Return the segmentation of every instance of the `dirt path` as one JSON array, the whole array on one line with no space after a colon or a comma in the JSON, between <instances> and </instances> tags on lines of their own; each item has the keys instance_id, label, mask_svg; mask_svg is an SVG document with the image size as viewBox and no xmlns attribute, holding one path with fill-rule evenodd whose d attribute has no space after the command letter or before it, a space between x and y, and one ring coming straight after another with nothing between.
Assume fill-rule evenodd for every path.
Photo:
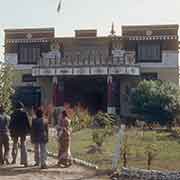
<instances>
[{"instance_id":1,"label":"dirt path","mask_svg":"<svg viewBox=\"0 0 180 180\"><path fill-rule=\"evenodd\" d=\"M58 168L55 166L56 162L56 160L52 158L48 158L48 169L42 170L41 169L37 167L33 167L33 155L32 153L28 153L29 157L28 156L29 162L29 166L26 168L17 164L18 165L1 166L0 169L0 180L106 180L109 178L105 177L100 177L96 176L96 172L92 170L87 169L81 166L75 165L70 166L72 167L66 168ZM19 163L19 161L16 162Z\"/></svg>"}]
</instances>

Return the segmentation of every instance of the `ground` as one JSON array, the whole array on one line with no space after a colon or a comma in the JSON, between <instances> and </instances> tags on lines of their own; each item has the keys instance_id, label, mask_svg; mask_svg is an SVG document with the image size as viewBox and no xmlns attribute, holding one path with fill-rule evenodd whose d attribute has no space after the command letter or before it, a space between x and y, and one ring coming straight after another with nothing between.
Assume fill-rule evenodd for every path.
<instances>
[{"instance_id":1,"label":"ground","mask_svg":"<svg viewBox=\"0 0 180 180\"><path fill-rule=\"evenodd\" d=\"M156 146L157 150L153 159L151 167L152 169L163 170L179 171L180 157L180 127L179 130L179 135L175 135L174 133L161 128L160 129L148 130L148 129L143 133L141 129L135 128L131 128L126 130L127 141L128 151L128 155L127 159L128 167L142 168L145 169L147 168L147 147L153 144ZM73 133L71 150L72 149L73 156L87 161L97 165L101 169L111 169L112 165L112 161L113 155L115 151L115 147L118 140L115 132L113 136L107 138L102 148L102 153L98 153L90 154L87 153L90 146L94 144L92 140L92 133L93 129L81 129L83 130ZM50 141L48 147L50 151L57 152L57 143L53 143L56 141ZM119 166L120 168L122 165L122 161L120 161Z\"/></svg>"},{"instance_id":2,"label":"ground","mask_svg":"<svg viewBox=\"0 0 180 180\"><path fill-rule=\"evenodd\" d=\"M14 165L4 166L0 167L0 180L53 180L102 180L106 180L109 178L101 176L96 176L96 172L93 170L85 168L81 166L76 165L70 166L72 167L61 169L63 168L59 168L55 167L56 159L52 158L48 158L48 164L49 168L44 170L41 170L41 169L37 167L33 167L33 155L32 153L28 153L29 157L29 166L26 168L17 164L18 165ZM19 163L19 159L18 162L16 163Z\"/></svg>"},{"instance_id":3,"label":"ground","mask_svg":"<svg viewBox=\"0 0 180 180\"><path fill-rule=\"evenodd\" d=\"M147 148L150 144L154 144L157 148L156 154L152 162L151 168L158 170L166 170L179 171L180 157L180 133L176 133L164 130L166 129L147 130L143 133L141 129L134 128L130 129L127 129L126 134L127 138L128 152L128 158L127 162L129 167L133 167L147 169L147 154L146 152ZM98 177L96 176L96 172L91 169L88 169L81 166L75 165L69 168L65 169L61 169L54 166L56 163L56 159L50 158L48 159L48 163L50 168L46 170L41 170L38 168L32 166L33 162L33 154L29 152L29 163L30 167L24 169L20 165L4 167L0 167L0 180L41 180L41 179L46 180L56 179L61 180L106 180L109 178L100 176ZM116 133L112 136L107 139L102 148L103 152L102 153L88 154L87 152L89 148L93 143L92 138L92 129L84 129L80 131L73 133L71 149L74 157L85 160L94 164L98 165L100 169L111 169L112 165L112 159L115 148L115 144L117 143L117 138ZM52 152L57 153L57 142L55 139L55 134L51 133L50 140L48 144L48 149ZM119 164L120 168L122 165L122 160ZM176 129L177 132L180 132L180 130Z\"/></svg>"}]
</instances>

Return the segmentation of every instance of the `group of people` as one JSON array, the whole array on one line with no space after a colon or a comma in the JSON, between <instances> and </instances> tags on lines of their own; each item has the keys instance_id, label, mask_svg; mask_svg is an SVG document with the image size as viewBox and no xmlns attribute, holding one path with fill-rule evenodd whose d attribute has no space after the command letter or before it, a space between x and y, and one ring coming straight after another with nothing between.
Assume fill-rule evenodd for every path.
<instances>
[{"instance_id":1,"label":"group of people","mask_svg":"<svg viewBox=\"0 0 180 180\"><path fill-rule=\"evenodd\" d=\"M28 115L24 109L24 105L20 102L15 103L15 109L13 113L12 113L10 117L7 116L2 105L0 105L0 165L6 164L10 164L9 159L9 153L10 149L9 142L9 133L13 143L12 146L12 160L11 164L16 164L17 154L18 154L19 140L20 142L20 164L24 165L24 167L28 167L28 158L26 146L26 139L29 134L31 138L31 142L34 146L34 159L35 163L34 166L40 166L42 169L47 168L46 160L47 158L47 148L46 146L48 142L48 121L44 117L42 108L39 107L34 109L35 116L32 120L32 123L29 122ZM67 167L71 165L72 161L70 149L71 134L70 121L66 112L67 111L63 111L60 116L57 127L57 134L59 147L58 154L58 160L57 165L61 167Z\"/></svg>"}]
</instances>

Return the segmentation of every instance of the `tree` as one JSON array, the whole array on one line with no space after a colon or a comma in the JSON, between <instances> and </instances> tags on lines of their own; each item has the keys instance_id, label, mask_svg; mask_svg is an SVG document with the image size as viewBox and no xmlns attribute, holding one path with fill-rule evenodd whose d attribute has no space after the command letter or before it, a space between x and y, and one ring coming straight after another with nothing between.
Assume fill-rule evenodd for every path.
<instances>
[{"instance_id":1,"label":"tree","mask_svg":"<svg viewBox=\"0 0 180 180\"><path fill-rule=\"evenodd\" d=\"M132 112L133 112L139 115L142 119L143 120L149 123L156 122L160 124L161 125L165 125L172 124L173 120L177 117L180 111L180 90L178 86L173 83L169 82L157 81L143 81L138 84L138 85L136 89L132 92L131 99L133 105Z\"/></svg>"},{"instance_id":2,"label":"tree","mask_svg":"<svg viewBox=\"0 0 180 180\"><path fill-rule=\"evenodd\" d=\"M6 112L10 113L12 107L11 98L14 92L13 85L13 76L14 78L13 68L12 66L7 64L8 63L1 62L0 65L0 104L1 102L4 106Z\"/></svg>"}]
</instances>

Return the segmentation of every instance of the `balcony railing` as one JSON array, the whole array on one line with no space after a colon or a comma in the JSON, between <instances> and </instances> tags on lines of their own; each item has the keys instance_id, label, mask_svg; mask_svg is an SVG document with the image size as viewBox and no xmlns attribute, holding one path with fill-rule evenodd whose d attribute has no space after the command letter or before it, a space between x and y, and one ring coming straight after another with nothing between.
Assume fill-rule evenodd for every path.
<instances>
[{"instance_id":1,"label":"balcony railing","mask_svg":"<svg viewBox=\"0 0 180 180\"><path fill-rule=\"evenodd\" d=\"M66 56L64 58L60 58L60 56L53 54L44 54L42 58L38 62L37 66L33 67L32 71L32 75L35 76L52 76L67 75L65 76L74 75L74 76L81 75L109 75L107 74L114 75L132 75L139 76L140 74L140 69L139 65L135 64L135 53L133 52L126 52L122 54L121 53L120 51L116 51L113 55L114 56L106 56L98 55L96 56L94 55L86 57L79 54Z\"/></svg>"},{"instance_id":2,"label":"balcony railing","mask_svg":"<svg viewBox=\"0 0 180 180\"><path fill-rule=\"evenodd\" d=\"M66 67L81 66L79 67L86 66L107 66L114 65L112 66L129 65L135 65L135 52L131 51L126 51L126 53L122 56L107 56L105 57L101 55L97 56L94 56L84 57L80 55L71 56L71 55L61 58L57 55L54 54L54 55L49 56L47 52L47 54L43 54L43 57L39 59L38 63L37 64L38 67L61 67Z\"/></svg>"}]
</instances>

